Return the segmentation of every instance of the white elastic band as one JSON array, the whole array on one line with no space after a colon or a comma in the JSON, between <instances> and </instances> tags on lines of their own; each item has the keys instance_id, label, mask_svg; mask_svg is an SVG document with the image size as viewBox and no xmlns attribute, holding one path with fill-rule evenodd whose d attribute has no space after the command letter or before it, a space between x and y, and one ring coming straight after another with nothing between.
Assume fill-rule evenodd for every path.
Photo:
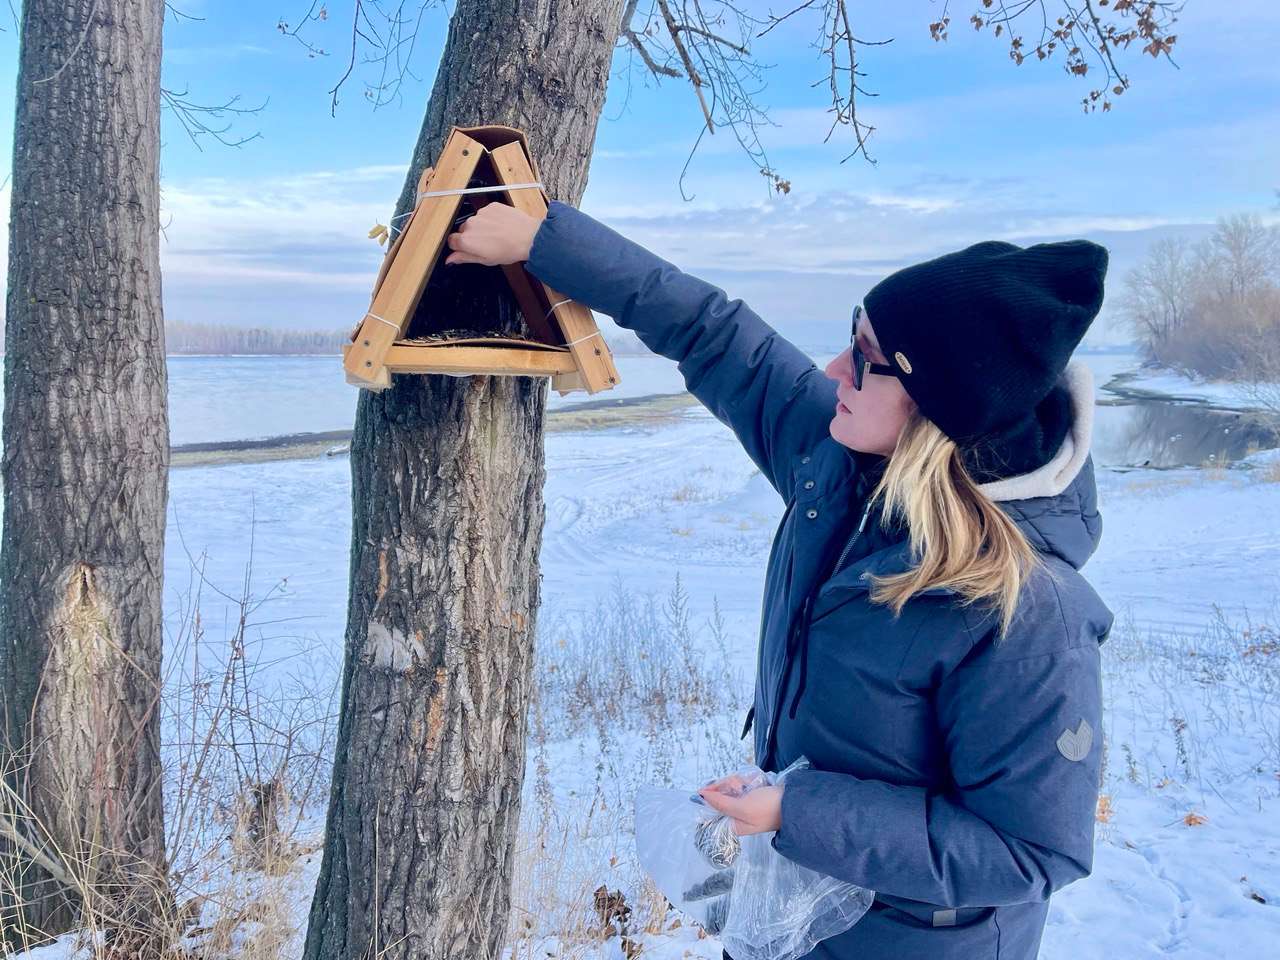
<instances>
[{"instance_id":1,"label":"white elastic band","mask_svg":"<svg viewBox=\"0 0 1280 960\"><path fill-rule=\"evenodd\" d=\"M576 339L565 344L566 347L570 347L589 339L601 335L601 331L598 330L583 337Z\"/></svg>"},{"instance_id":2,"label":"white elastic band","mask_svg":"<svg viewBox=\"0 0 1280 960\"><path fill-rule=\"evenodd\" d=\"M393 328L399 333L400 325L370 312L365 315L371 317Z\"/></svg>"},{"instance_id":3,"label":"white elastic band","mask_svg":"<svg viewBox=\"0 0 1280 960\"><path fill-rule=\"evenodd\" d=\"M563 345L567 348L571 347L597 336L601 336L601 330L597 330L584 336L568 342ZM550 318L557 307L573 301L569 298L564 298L551 305L544 318L544 321Z\"/></svg>"},{"instance_id":4,"label":"white elastic band","mask_svg":"<svg viewBox=\"0 0 1280 960\"><path fill-rule=\"evenodd\" d=\"M571 302L571 298L565 298L559 301L558 301L550 306L544 317L544 323L550 319L556 309L562 305Z\"/></svg>"},{"instance_id":5,"label":"white elastic band","mask_svg":"<svg viewBox=\"0 0 1280 960\"><path fill-rule=\"evenodd\" d=\"M544 184L540 182L526 182L528 183L510 184L419 192L416 196L416 203L425 198L431 197L498 192L520 189L543 188Z\"/></svg>"},{"instance_id":6,"label":"white elastic band","mask_svg":"<svg viewBox=\"0 0 1280 960\"><path fill-rule=\"evenodd\" d=\"M433 197L494 192L519 189L544 188L544 184L540 182L524 183L443 190L418 192L415 197L415 204L414 208L390 219L389 224L391 229L400 232L400 228L395 226L397 220L412 216L417 206L424 198Z\"/></svg>"}]
</instances>

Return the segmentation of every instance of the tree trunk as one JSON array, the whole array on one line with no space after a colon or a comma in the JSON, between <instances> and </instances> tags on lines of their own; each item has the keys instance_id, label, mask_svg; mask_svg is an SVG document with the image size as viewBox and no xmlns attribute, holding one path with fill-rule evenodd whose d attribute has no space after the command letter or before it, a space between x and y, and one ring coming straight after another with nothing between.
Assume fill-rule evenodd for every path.
<instances>
[{"instance_id":1,"label":"tree trunk","mask_svg":"<svg viewBox=\"0 0 1280 960\"><path fill-rule=\"evenodd\" d=\"M149 925L167 897L157 702L161 673L163 548L168 466L167 383L158 249L160 68L164 0L27 0L23 9L15 130L8 280L3 437L3 530L0 540L0 692L3 698L5 778L21 800L0 802L0 930L16 945L28 934L57 934L93 912L122 945L132 924ZM15 803L26 806L31 820L15 823Z\"/></svg>"},{"instance_id":2,"label":"tree trunk","mask_svg":"<svg viewBox=\"0 0 1280 960\"><path fill-rule=\"evenodd\" d=\"M504 942L525 759L526 717L539 591L538 557L543 520L545 378L396 376L390 390L360 394L351 449L353 518L349 610L340 722L323 863L311 911L306 960L370 957L439 959L497 957ZM623 0L459 0L398 211L408 210L422 169L438 155L451 125L510 124L526 131L549 194L575 204L583 191L621 16ZM412 326L490 327L519 328L514 302L491 280L497 268L449 267L430 286Z\"/></svg>"}]
</instances>

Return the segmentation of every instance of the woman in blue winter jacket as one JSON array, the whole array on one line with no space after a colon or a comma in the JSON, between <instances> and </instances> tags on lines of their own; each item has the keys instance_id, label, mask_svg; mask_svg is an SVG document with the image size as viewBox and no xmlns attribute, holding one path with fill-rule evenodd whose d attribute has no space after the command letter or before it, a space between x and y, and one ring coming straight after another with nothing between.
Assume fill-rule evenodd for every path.
<instances>
[{"instance_id":1,"label":"woman in blue winter jacket","mask_svg":"<svg viewBox=\"0 0 1280 960\"><path fill-rule=\"evenodd\" d=\"M1101 307L1108 252L1084 239L1026 247L991 240L897 271L873 287L853 313L849 346L822 370L745 305L564 203L554 201L542 222L502 204L489 204L448 237L448 263L521 263L553 288L633 329L650 349L676 361L691 393L732 430L786 504L767 568L752 723L756 764L774 772L805 755L812 767L736 798L727 780L712 781L700 793L742 833L772 832L774 849L802 865L877 892L872 908L852 929L818 944L811 956L855 960L942 958L1028 960L1037 955L1052 892L1089 873L1102 754L1099 647L1114 617L1079 572L1102 533L1089 450L1094 399L1090 371L1070 356Z\"/></svg>"}]
</instances>

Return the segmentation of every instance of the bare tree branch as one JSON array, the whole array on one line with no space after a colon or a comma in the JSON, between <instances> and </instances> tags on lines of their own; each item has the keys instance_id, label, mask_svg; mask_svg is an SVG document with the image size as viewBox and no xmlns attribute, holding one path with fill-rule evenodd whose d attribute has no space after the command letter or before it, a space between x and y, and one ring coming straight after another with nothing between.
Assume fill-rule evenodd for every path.
<instances>
[{"instance_id":1,"label":"bare tree branch","mask_svg":"<svg viewBox=\"0 0 1280 960\"><path fill-rule=\"evenodd\" d=\"M810 87L826 87L831 123L824 144L844 128L852 135L852 149L840 162L859 155L874 165L868 143L876 128L864 121L859 109L864 98L879 96L866 88L860 56L865 48L888 45L893 39L866 40L853 33L852 0L793 0L795 5L781 14L752 15L741 0L645 0L626 0L616 47L629 53L621 67L629 82L637 60L654 80L684 79L693 87L702 117L702 126L680 177L683 196L685 174L703 136L728 127L775 192L788 192L792 184L772 167L760 139L761 126L772 124L763 104L765 67L752 51L752 43L791 19L811 15L818 21L814 46L825 69ZM1020 66L1030 54L1042 61L1062 52L1065 71L1072 76L1103 75L1103 81L1082 101L1086 111L1112 109L1112 98L1130 87L1119 66L1120 54L1136 41L1143 42L1142 52L1169 60L1177 37L1170 31L1185 0L968 0L977 10L968 20L976 30L989 29L997 37L1008 35L1010 59ZM352 0L341 42L345 55L343 70L330 92L332 112L345 85L368 67L371 74L364 82L364 96L377 108L399 98L402 82L409 76L415 41L425 12L443 0ZM294 23L279 20L278 31L299 43L311 58L331 55L315 36L330 25L327 0L296 0L307 11ZM927 26L938 43L948 39L951 0L943 0L941 15ZM1039 39L1032 45L1016 27L1026 21L1039 24Z\"/></svg>"},{"instance_id":2,"label":"bare tree branch","mask_svg":"<svg viewBox=\"0 0 1280 960\"><path fill-rule=\"evenodd\" d=\"M656 76L666 76L678 78L682 76L679 70L672 67L657 64L652 58L640 37L631 25L633 20L638 0L629 0L622 16L620 33L640 56L648 69Z\"/></svg>"},{"instance_id":3,"label":"bare tree branch","mask_svg":"<svg viewBox=\"0 0 1280 960\"><path fill-rule=\"evenodd\" d=\"M184 20L203 22L205 18L193 15L179 9L171 2L165 2L166 11L174 16L175 20L179 21Z\"/></svg>"},{"instance_id":4,"label":"bare tree branch","mask_svg":"<svg viewBox=\"0 0 1280 960\"><path fill-rule=\"evenodd\" d=\"M732 42L711 32L698 27L692 26L685 24L677 24L673 27L676 32L683 31L695 33L727 46L733 50L744 55L748 55L750 51L744 46Z\"/></svg>"},{"instance_id":5,"label":"bare tree branch","mask_svg":"<svg viewBox=\"0 0 1280 960\"><path fill-rule=\"evenodd\" d=\"M249 136L235 137L227 136L236 116L260 113L266 106L268 101L264 101L260 107L244 108L236 106L239 100L238 94L219 105L200 104L191 100L187 90L177 91L161 88L162 104L173 112L183 129L198 149L204 150L199 141L202 136L210 136L225 146L238 147L261 136L258 130ZM225 124L219 127L211 125L210 120L224 120Z\"/></svg>"},{"instance_id":6,"label":"bare tree branch","mask_svg":"<svg viewBox=\"0 0 1280 960\"><path fill-rule=\"evenodd\" d=\"M343 72L329 92L331 99L331 114L336 114L340 91L356 71L363 67L373 67L377 73L377 77L364 82L363 96L377 109L400 99L400 89L405 79L420 79L411 71L411 61L423 17L430 8L444 5L443 0L352 0L349 43L345 37L342 44L349 52ZM310 59L329 56L330 50L309 38L310 31L324 29L330 19L326 0L311 0L306 13L294 24L282 18L277 23L277 31L301 44Z\"/></svg>"},{"instance_id":7,"label":"bare tree branch","mask_svg":"<svg viewBox=\"0 0 1280 960\"><path fill-rule=\"evenodd\" d=\"M714 134L715 128L702 91L703 82L692 63L687 50L679 35L679 29L671 13L667 0L656 0L675 47L685 67L686 74L695 90L705 118L708 132Z\"/></svg>"},{"instance_id":8,"label":"bare tree branch","mask_svg":"<svg viewBox=\"0 0 1280 960\"><path fill-rule=\"evenodd\" d=\"M1155 58L1163 57L1176 67L1171 54L1177 38L1171 31L1184 5L1184 1L1131 0L1061 0L1054 4L1064 13L1055 17L1049 10L1050 0L1019 0L1013 4L999 0L980 0L982 8L968 19L976 31L988 28L998 37L1009 31L1010 58L1020 66L1030 53L1045 61L1061 50L1065 56L1064 70L1072 76L1088 76L1092 59L1104 78L1081 102L1087 113L1100 108L1105 113L1113 108L1112 96L1120 96L1131 84L1117 63L1116 54L1138 40L1146 41L1141 51ZM1040 38L1028 51L1023 35L1015 32L1015 23L1026 15L1039 12ZM941 17L929 25L932 37L941 43L947 39L950 22L947 0Z\"/></svg>"},{"instance_id":9,"label":"bare tree branch","mask_svg":"<svg viewBox=\"0 0 1280 960\"><path fill-rule=\"evenodd\" d=\"M58 78L81 50L90 31L97 11L97 0L93 0L85 21L84 26L74 47L59 67L51 75L33 80L32 84L41 84L51 82Z\"/></svg>"}]
</instances>

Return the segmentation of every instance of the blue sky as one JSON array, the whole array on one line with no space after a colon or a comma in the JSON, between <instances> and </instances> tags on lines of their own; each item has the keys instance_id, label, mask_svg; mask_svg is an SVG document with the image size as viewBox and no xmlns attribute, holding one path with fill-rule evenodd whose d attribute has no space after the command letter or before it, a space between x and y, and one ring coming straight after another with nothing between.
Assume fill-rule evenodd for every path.
<instances>
[{"instance_id":1,"label":"blue sky","mask_svg":"<svg viewBox=\"0 0 1280 960\"><path fill-rule=\"evenodd\" d=\"M694 201L682 200L678 178L702 121L696 98L686 83L644 77L621 50L616 58L582 209L683 267L742 297L777 326L810 343L846 326L849 309L874 281L894 268L992 236L1022 242L1087 235L1112 249L1111 293L1151 239L1172 232L1200 236L1220 213L1255 212L1274 220L1280 177L1280 73L1274 48L1280 29L1275 0L1189 0L1176 31L1178 69L1132 51L1122 61L1133 85L1109 114L1085 115L1078 105L1091 83L1065 74L1059 61L1011 63L1005 42L965 26L968 8L953 1L951 39L938 45L927 30L942 5L928 0L853 4L859 36L894 42L862 51L865 84L880 96L861 102L863 118L877 128L870 145L876 167L857 157L841 164L851 145L839 130L828 145L825 91L809 86L825 73L813 43L817 22L801 18L755 43L755 53L771 66L761 95L776 125L763 134L770 160L794 185L789 196L775 196L727 130L703 139L684 183ZM206 141L201 151L166 116L162 168L166 308L170 319L295 327L348 327L364 311L382 250L365 236L370 226L387 218L399 190L441 53L449 7L428 10L413 63L420 80L405 82L401 102L374 111L361 96L358 74L330 117L328 91L344 68L339 56L312 58L275 26L304 12L307 0L278 0L272 7L242 0L180 0L179 8L203 19L166 21L164 83L207 103L234 97L266 109L237 123L237 132L262 135L237 149ZM6 11L0 56L0 181L9 173L17 51L16 30ZM350 2L331 0L330 19L309 34L320 45L337 50L349 28ZM1126 339L1116 323L1104 318L1089 338L1096 343Z\"/></svg>"}]
</instances>

